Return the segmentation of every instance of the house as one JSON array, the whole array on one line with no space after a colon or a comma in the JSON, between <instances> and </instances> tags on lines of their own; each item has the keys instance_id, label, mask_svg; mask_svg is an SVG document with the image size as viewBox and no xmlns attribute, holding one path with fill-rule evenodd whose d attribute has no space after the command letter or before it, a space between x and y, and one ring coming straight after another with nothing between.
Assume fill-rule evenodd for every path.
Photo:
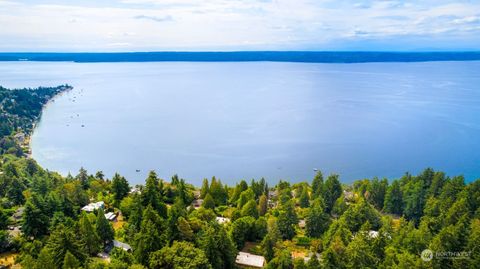
<instances>
[{"instance_id":1,"label":"house","mask_svg":"<svg viewBox=\"0 0 480 269\"><path fill-rule=\"evenodd\" d=\"M204 200L202 199L197 199L192 202L192 203L195 208L196 209L200 208L202 205Z\"/></svg>"},{"instance_id":2,"label":"house","mask_svg":"<svg viewBox=\"0 0 480 269\"><path fill-rule=\"evenodd\" d=\"M129 192L131 194L141 194L141 189L138 187L132 187Z\"/></svg>"},{"instance_id":3,"label":"house","mask_svg":"<svg viewBox=\"0 0 480 269\"><path fill-rule=\"evenodd\" d=\"M236 258L236 264L242 266L257 268L263 268L265 264L265 258L262 256L252 254L245 252L239 252Z\"/></svg>"},{"instance_id":4,"label":"house","mask_svg":"<svg viewBox=\"0 0 480 269\"><path fill-rule=\"evenodd\" d=\"M304 219L300 219L302 220L299 220L298 224L300 228L303 228L301 229L305 228L306 224L306 221Z\"/></svg>"},{"instance_id":5,"label":"house","mask_svg":"<svg viewBox=\"0 0 480 269\"><path fill-rule=\"evenodd\" d=\"M13 215L13 218L17 221L21 219L22 219L24 212L24 207L19 207L15 212Z\"/></svg>"},{"instance_id":6,"label":"house","mask_svg":"<svg viewBox=\"0 0 480 269\"><path fill-rule=\"evenodd\" d=\"M16 139L19 143L23 144L25 141L25 139L26 137L24 133L18 133L14 135L14 139Z\"/></svg>"},{"instance_id":7,"label":"house","mask_svg":"<svg viewBox=\"0 0 480 269\"><path fill-rule=\"evenodd\" d=\"M123 249L124 251L131 252L132 250L131 246L125 243L115 240L113 240L113 246L119 248Z\"/></svg>"},{"instance_id":8,"label":"house","mask_svg":"<svg viewBox=\"0 0 480 269\"><path fill-rule=\"evenodd\" d=\"M276 198L278 196L278 192L275 190L270 190L268 193L268 197L271 198Z\"/></svg>"},{"instance_id":9,"label":"house","mask_svg":"<svg viewBox=\"0 0 480 269\"><path fill-rule=\"evenodd\" d=\"M109 212L105 214L105 218L110 221L116 221L117 215L113 212Z\"/></svg>"},{"instance_id":10,"label":"house","mask_svg":"<svg viewBox=\"0 0 480 269\"><path fill-rule=\"evenodd\" d=\"M379 232L377 231L371 230L368 232L368 236L371 238L377 238L379 234Z\"/></svg>"},{"instance_id":11,"label":"house","mask_svg":"<svg viewBox=\"0 0 480 269\"><path fill-rule=\"evenodd\" d=\"M98 201L100 202L92 203L91 203L83 207L81 210L88 212L93 212L101 208L103 209L105 206L104 202L102 201Z\"/></svg>"},{"instance_id":12,"label":"house","mask_svg":"<svg viewBox=\"0 0 480 269\"><path fill-rule=\"evenodd\" d=\"M201 196L201 192L198 190L194 190L193 193L195 199L199 199Z\"/></svg>"},{"instance_id":13,"label":"house","mask_svg":"<svg viewBox=\"0 0 480 269\"><path fill-rule=\"evenodd\" d=\"M347 201L354 201L354 197L355 197L354 193L352 191L348 191L344 190L343 192L344 196L344 199Z\"/></svg>"},{"instance_id":14,"label":"house","mask_svg":"<svg viewBox=\"0 0 480 269\"><path fill-rule=\"evenodd\" d=\"M230 222L230 219L228 218L220 217L216 217L216 219L217 223L222 224L224 224Z\"/></svg>"}]
</instances>

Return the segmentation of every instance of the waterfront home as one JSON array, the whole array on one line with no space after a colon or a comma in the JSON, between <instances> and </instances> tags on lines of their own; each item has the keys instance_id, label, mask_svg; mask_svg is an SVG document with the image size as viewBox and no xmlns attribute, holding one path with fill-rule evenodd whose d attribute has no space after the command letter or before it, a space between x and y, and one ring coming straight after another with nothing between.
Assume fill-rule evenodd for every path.
<instances>
[{"instance_id":1,"label":"waterfront home","mask_svg":"<svg viewBox=\"0 0 480 269\"><path fill-rule=\"evenodd\" d=\"M131 246L125 243L115 240L113 240L113 246L119 248L123 249L124 251L131 252L132 249Z\"/></svg>"},{"instance_id":2,"label":"waterfront home","mask_svg":"<svg viewBox=\"0 0 480 269\"><path fill-rule=\"evenodd\" d=\"M113 212L109 212L105 214L105 218L110 221L116 221L117 215Z\"/></svg>"},{"instance_id":3,"label":"waterfront home","mask_svg":"<svg viewBox=\"0 0 480 269\"><path fill-rule=\"evenodd\" d=\"M230 222L230 219L229 218L221 217L216 217L216 219L217 223L222 224L224 224Z\"/></svg>"},{"instance_id":4,"label":"waterfront home","mask_svg":"<svg viewBox=\"0 0 480 269\"><path fill-rule=\"evenodd\" d=\"M245 252L239 252L236 258L236 264L240 266L250 267L257 268L263 268L265 264L265 258L262 256L252 254Z\"/></svg>"},{"instance_id":5,"label":"waterfront home","mask_svg":"<svg viewBox=\"0 0 480 269\"><path fill-rule=\"evenodd\" d=\"M203 203L203 199L197 199L192 202L192 203L196 210L197 209L201 207Z\"/></svg>"},{"instance_id":6,"label":"waterfront home","mask_svg":"<svg viewBox=\"0 0 480 269\"><path fill-rule=\"evenodd\" d=\"M103 209L105 206L104 202L102 201L98 201L100 202L92 203L91 203L83 207L81 210L88 212L93 212L101 208Z\"/></svg>"}]
</instances>

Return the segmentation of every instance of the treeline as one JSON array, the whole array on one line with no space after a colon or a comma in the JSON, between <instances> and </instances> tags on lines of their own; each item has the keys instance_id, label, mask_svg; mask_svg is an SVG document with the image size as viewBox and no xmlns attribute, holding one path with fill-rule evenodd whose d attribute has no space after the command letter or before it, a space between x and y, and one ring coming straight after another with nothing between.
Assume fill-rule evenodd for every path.
<instances>
[{"instance_id":1,"label":"treeline","mask_svg":"<svg viewBox=\"0 0 480 269\"><path fill-rule=\"evenodd\" d=\"M22 154L21 148L12 137L15 133L20 132L28 135L32 130L33 124L37 121L41 113L44 104L45 104L58 93L71 89L71 86L67 85L63 85L55 87L41 87L33 89L28 88L18 89L7 89L0 86L0 154L9 153L19 156Z\"/></svg>"},{"instance_id":2,"label":"treeline","mask_svg":"<svg viewBox=\"0 0 480 269\"><path fill-rule=\"evenodd\" d=\"M480 254L477 247L480 243L480 180L467 184L461 176L450 178L443 173L427 169L416 176L408 174L390 182L384 179L360 180L348 186L341 184L338 175L330 175L325 179L320 172L309 182L291 183L283 181L270 188L264 179L240 182L231 188L215 178L204 181L199 190L175 175L169 182L159 179L155 172L150 172L144 186L136 186L133 193L125 178L117 174L109 181L101 172L91 176L82 168L77 176L62 177L57 174L43 170L30 159L4 157L0 178L2 189L2 207L0 216L3 231L1 237L3 250L12 249L20 251L16 262L27 268L236 268L235 257L240 249L266 257L268 268L479 268ZM105 201L105 212L122 212L124 224L114 230L111 223L106 220L103 209L93 213L82 212L80 208L92 201ZM21 220L22 233L20 237L10 238L5 230L8 223L15 224L7 217L22 205L25 211ZM132 247L131 253L116 247L111 253L109 264L96 256L115 239L128 244ZM426 248L436 253L460 253L465 256L458 258L434 258L430 261L422 261L421 254ZM191 203L204 200L197 209ZM229 219L226 223L219 223L217 217Z\"/></svg>"}]
</instances>

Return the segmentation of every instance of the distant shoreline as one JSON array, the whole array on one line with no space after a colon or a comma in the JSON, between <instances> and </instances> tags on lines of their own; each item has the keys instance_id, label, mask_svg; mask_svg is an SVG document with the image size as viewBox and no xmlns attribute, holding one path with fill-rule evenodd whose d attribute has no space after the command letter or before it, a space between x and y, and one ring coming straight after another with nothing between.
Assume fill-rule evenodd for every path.
<instances>
[{"instance_id":1,"label":"distant shoreline","mask_svg":"<svg viewBox=\"0 0 480 269\"><path fill-rule=\"evenodd\" d=\"M0 61L43 61L52 62L65 61L83 63L108 62L257 62L261 61L280 62L323 63L356 63L391 62L421 62L444 61L473 61L480 60L480 51L436 52L391 52L341 51L337 52L331 51L235 51L231 52L119 52L97 53L67 53L45 52L0 52Z\"/></svg>"}]
</instances>

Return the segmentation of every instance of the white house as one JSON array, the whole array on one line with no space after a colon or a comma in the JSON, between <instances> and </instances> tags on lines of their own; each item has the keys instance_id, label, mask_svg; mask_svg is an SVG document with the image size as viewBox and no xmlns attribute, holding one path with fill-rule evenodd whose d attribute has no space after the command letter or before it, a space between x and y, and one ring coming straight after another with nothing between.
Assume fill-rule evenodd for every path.
<instances>
[{"instance_id":1,"label":"white house","mask_svg":"<svg viewBox=\"0 0 480 269\"><path fill-rule=\"evenodd\" d=\"M236 258L236 264L243 266L259 268L263 268L265 264L265 259L263 256L255 255L245 252L239 252Z\"/></svg>"},{"instance_id":2,"label":"white house","mask_svg":"<svg viewBox=\"0 0 480 269\"><path fill-rule=\"evenodd\" d=\"M119 248L120 248L128 252L130 252L132 250L131 246L125 243L115 240L113 240L113 246Z\"/></svg>"},{"instance_id":3,"label":"white house","mask_svg":"<svg viewBox=\"0 0 480 269\"><path fill-rule=\"evenodd\" d=\"M105 206L104 202L102 201L98 201L100 202L92 203L91 203L83 207L81 210L88 212L92 212L101 208L103 209Z\"/></svg>"},{"instance_id":4,"label":"white house","mask_svg":"<svg viewBox=\"0 0 480 269\"><path fill-rule=\"evenodd\" d=\"M216 217L216 219L217 223L222 224L224 224L230 222L230 219L229 218L221 217Z\"/></svg>"}]
</instances>

